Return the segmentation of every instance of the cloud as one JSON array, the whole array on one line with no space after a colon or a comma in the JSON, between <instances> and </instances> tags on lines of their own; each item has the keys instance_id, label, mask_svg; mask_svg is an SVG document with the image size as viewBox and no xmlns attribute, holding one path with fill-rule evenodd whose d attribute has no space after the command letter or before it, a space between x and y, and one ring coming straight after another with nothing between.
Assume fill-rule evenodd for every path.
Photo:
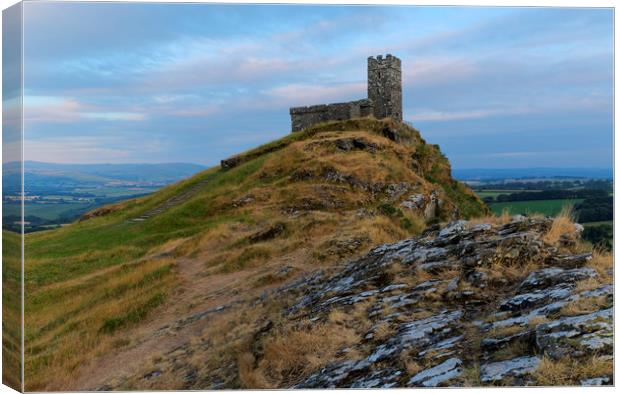
<instances>
[{"instance_id":1,"label":"cloud","mask_svg":"<svg viewBox=\"0 0 620 394\"><path fill-rule=\"evenodd\" d=\"M83 117L87 119L104 120L112 121L117 120L138 121L142 121L146 119L147 115L143 113L121 112L86 112L79 114Z\"/></svg>"},{"instance_id":2,"label":"cloud","mask_svg":"<svg viewBox=\"0 0 620 394\"><path fill-rule=\"evenodd\" d=\"M275 87L264 92L266 96L270 98L275 102L282 105L298 106L302 106L326 103L338 101L345 101L357 99L361 99L366 97L366 81L359 81L359 82L331 84L329 85L312 85L300 83L294 83Z\"/></svg>"},{"instance_id":3,"label":"cloud","mask_svg":"<svg viewBox=\"0 0 620 394\"><path fill-rule=\"evenodd\" d=\"M467 110L445 111L421 110L417 112L405 111L407 113L411 113L407 116L414 121L449 121L471 119L481 119L506 115L525 114L536 112L532 109L528 108L507 108L505 109L481 109Z\"/></svg>"},{"instance_id":4,"label":"cloud","mask_svg":"<svg viewBox=\"0 0 620 394\"><path fill-rule=\"evenodd\" d=\"M127 148L119 148L122 144L122 140L109 137L95 137L81 136L79 137L67 137L45 138L33 140L28 139L24 141L25 160L31 160L60 163L83 163L122 162L131 162L135 156L135 150Z\"/></svg>"},{"instance_id":5,"label":"cloud","mask_svg":"<svg viewBox=\"0 0 620 394\"><path fill-rule=\"evenodd\" d=\"M268 6L115 4L55 5L28 5L33 28L26 32L27 95L34 101L26 104L27 128L32 139L57 137L123 135L124 146L103 139L91 149L111 149L110 155L124 161L121 151L136 155L147 140L164 141L154 157L183 160L189 151L204 162L250 147L250 136L270 137L288 132L288 107L354 100L366 97L366 56L392 52L403 60L405 117L422 123L424 136L441 139L441 147L457 157L464 149L462 135L466 134L481 155L501 149L484 143L495 134L537 136L507 150L536 152L541 144L556 144L565 124L580 126L563 143L585 147L593 141L611 139L613 60L612 47L613 11L589 10L490 8ZM196 148L207 141L212 148ZM226 145L214 144L225 136ZM99 29L91 28L100 19Z\"/></svg>"},{"instance_id":6,"label":"cloud","mask_svg":"<svg viewBox=\"0 0 620 394\"><path fill-rule=\"evenodd\" d=\"M37 123L68 123L86 119L113 121L144 121L147 117L147 113L127 112L112 110L100 106L85 104L73 98L50 96L42 96L24 95L24 122L28 124Z\"/></svg>"}]
</instances>

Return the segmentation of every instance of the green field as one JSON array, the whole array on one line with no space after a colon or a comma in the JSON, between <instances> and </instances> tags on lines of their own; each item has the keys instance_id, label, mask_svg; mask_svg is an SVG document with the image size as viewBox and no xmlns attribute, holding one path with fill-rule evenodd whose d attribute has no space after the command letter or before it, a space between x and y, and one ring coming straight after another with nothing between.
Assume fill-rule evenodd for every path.
<instances>
[{"instance_id":1,"label":"green field","mask_svg":"<svg viewBox=\"0 0 620 394\"><path fill-rule=\"evenodd\" d=\"M481 199L486 197L490 197L495 198L499 195L504 194L518 193L525 192L537 192L541 190L474 190L475 192Z\"/></svg>"},{"instance_id":2,"label":"green field","mask_svg":"<svg viewBox=\"0 0 620 394\"><path fill-rule=\"evenodd\" d=\"M547 216L556 216L562 209L566 205L575 205L583 201L583 199L556 199L552 200L540 200L518 201L495 203L488 204L492 211L496 214L500 215L507 208L509 215L522 214L534 214L538 213Z\"/></svg>"},{"instance_id":3,"label":"green field","mask_svg":"<svg viewBox=\"0 0 620 394\"><path fill-rule=\"evenodd\" d=\"M76 188L74 191L78 193L90 193L99 197L111 197L132 196L138 194L142 194L151 193L157 190L162 187L95 187L93 188Z\"/></svg>"},{"instance_id":4,"label":"green field","mask_svg":"<svg viewBox=\"0 0 620 394\"><path fill-rule=\"evenodd\" d=\"M581 223L585 226L589 226L608 225L613 225L613 220L608 220L610 221L601 221L593 222Z\"/></svg>"},{"instance_id":5,"label":"green field","mask_svg":"<svg viewBox=\"0 0 620 394\"><path fill-rule=\"evenodd\" d=\"M32 204L26 203L25 208L25 216L36 216L48 220L55 220L61 217L70 216L74 216L80 212L94 208L96 205L90 202L80 203L74 203L42 204ZM3 207L4 211L4 216L9 216L11 215L20 216L20 206L16 204L8 204Z\"/></svg>"}]
</instances>

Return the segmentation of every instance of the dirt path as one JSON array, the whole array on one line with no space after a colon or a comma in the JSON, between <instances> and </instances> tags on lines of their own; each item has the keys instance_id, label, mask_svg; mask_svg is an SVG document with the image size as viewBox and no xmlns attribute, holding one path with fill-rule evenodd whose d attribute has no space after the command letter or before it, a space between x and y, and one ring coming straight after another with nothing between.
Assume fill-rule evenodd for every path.
<instances>
[{"instance_id":1,"label":"dirt path","mask_svg":"<svg viewBox=\"0 0 620 394\"><path fill-rule=\"evenodd\" d=\"M237 303L243 302L242 295L246 297L253 292L247 291L247 284L262 271L269 271L268 266L245 269L241 271L227 274L204 275L206 270L203 258L181 259L178 264L181 284L171 295L167 303L160 309L152 313L151 318L139 326L128 330L116 338L131 339L131 344L119 349L112 349L81 367L76 374L77 378L72 381L69 387L63 387L62 390L96 390L117 379L137 373L144 364L155 357L174 350L188 342L194 337L199 336L211 322L214 314L226 313L227 309L233 309ZM270 264L270 266L281 266L282 260Z\"/></svg>"},{"instance_id":2,"label":"dirt path","mask_svg":"<svg viewBox=\"0 0 620 394\"><path fill-rule=\"evenodd\" d=\"M154 313L149 320L137 327L124 332L123 338L131 339L131 345L120 349L112 350L83 366L78 372L78 377L68 389L73 390L93 390L103 385L112 378L130 373L152 357L170 350L181 345L194 335L199 335L203 328L209 324L209 319L199 319L183 326L178 324L179 320L236 300L226 290L253 273L249 271L225 275L210 276L206 277L200 275L204 270L204 265L202 259L185 259L178 262L181 284L172 295L164 307ZM167 327L178 327L178 330L166 330Z\"/></svg>"}]
</instances>

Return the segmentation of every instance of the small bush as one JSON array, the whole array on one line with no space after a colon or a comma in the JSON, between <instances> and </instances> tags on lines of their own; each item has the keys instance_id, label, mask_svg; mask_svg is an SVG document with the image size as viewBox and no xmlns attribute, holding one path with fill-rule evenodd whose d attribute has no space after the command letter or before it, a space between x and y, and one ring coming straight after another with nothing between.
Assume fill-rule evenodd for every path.
<instances>
[{"instance_id":1,"label":"small bush","mask_svg":"<svg viewBox=\"0 0 620 394\"><path fill-rule=\"evenodd\" d=\"M378 206L378 211L382 214L389 217L402 217L403 215L402 211L391 204L387 203L385 203Z\"/></svg>"}]
</instances>

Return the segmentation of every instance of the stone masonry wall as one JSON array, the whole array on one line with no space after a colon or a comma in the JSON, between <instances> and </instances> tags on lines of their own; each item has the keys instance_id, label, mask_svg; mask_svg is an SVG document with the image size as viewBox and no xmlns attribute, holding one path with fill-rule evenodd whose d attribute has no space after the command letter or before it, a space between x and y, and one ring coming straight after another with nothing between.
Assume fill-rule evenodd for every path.
<instances>
[{"instance_id":1,"label":"stone masonry wall","mask_svg":"<svg viewBox=\"0 0 620 394\"><path fill-rule=\"evenodd\" d=\"M373 114L373 104L368 98L350 102L318 105L302 107L291 108L290 112L292 123L292 131L296 132L321 122L344 120L368 116Z\"/></svg>"},{"instance_id":2,"label":"stone masonry wall","mask_svg":"<svg viewBox=\"0 0 620 394\"><path fill-rule=\"evenodd\" d=\"M388 53L384 59L382 55L368 58L368 98L360 100L342 103L316 105L310 106L290 108L290 112L293 132L299 131L321 122L345 120L372 115L377 119L381 119L389 117L402 123L402 95L401 60Z\"/></svg>"},{"instance_id":3,"label":"stone masonry wall","mask_svg":"<svg viewBox=\"0 0 620 394\"><path fill-rule=\"evenodd\" d=\"M371 57L368 58L368 98L374 103L374 116L378 119L389 117L402 123L402 92L401 61L396 57L389 54L384 58L380 55L375 58Z\"/></svg>"}]
</instances>

